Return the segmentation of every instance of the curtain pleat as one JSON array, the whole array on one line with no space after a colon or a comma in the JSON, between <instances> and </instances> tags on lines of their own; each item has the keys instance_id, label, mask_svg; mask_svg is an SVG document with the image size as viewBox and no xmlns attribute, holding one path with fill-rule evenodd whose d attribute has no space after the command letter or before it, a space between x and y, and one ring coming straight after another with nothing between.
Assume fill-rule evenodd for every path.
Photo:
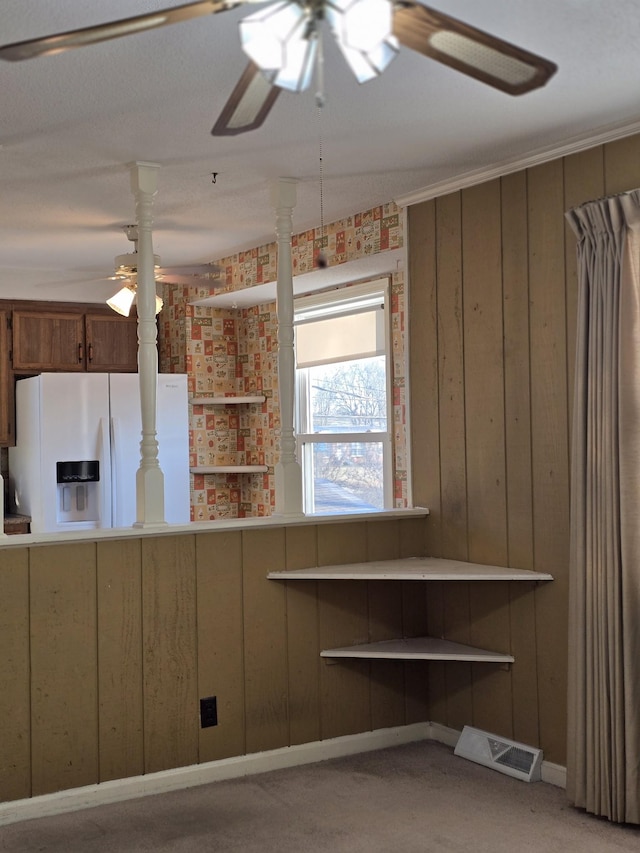
<instances>
[{"instance_id":1,"label":"curtain pleat","mask_svg":"<svg viewBox=\"0 0 640 853\"><path fill-rule=\"evenodd\" d=\"M567 791L574 804L613 821L640 823L640 309L640 190L588 203L566 213L576 235L579 283L572 448Z\"/></svg>"}]
</instances>

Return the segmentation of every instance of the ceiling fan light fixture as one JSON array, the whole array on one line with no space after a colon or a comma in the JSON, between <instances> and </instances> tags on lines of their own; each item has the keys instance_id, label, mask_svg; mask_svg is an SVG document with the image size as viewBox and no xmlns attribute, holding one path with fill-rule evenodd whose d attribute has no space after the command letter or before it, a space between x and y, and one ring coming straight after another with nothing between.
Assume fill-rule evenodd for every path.
<instances>
[{"instance_id":1,"label":"ceiling fan light fixture","mask_svg":"<svg viewBox=\"0 0 640 853\"><path fill-rule=\"evenodd\" d=\"M301 38L291 39L284 47L285 64L279 71L262 71L264 76L272 85L295 92L307 90L312 78L317 50L317 38L313 35L307 38Z\"/></svg>"},{"instance_id":2,"label":"ceiling fan light fixture","mask_svg":"<svg viewBox=\"0 0 640 853\"><path fill-rule=\"evenodd\" d=\"M108 300L106 300L106 304L117 313L123 316L128 317L130 313L131 307L137 295L137 283L129 282ZM155 299L155 313L156 315L163 309L163 301L161 297L156 294Z\"/></svg>"},{"instance_id":3,"label":"ceiling fan light fixture","mask_svg":"<svg viewBox=\"0 0 640 853\"><path fill-rule=\"evenodd\" d=\"M390 36L387 40L366 53L348 47L338 41L339 49L354 75L359 83L364 83L380 75L386 68L399 51L399 46L397 40L394 36Z\"/></svg>"},{"instance_id":4,"label":"ceiling fan light fixture","mask_svg":"<svg viewBox=\"0 0 640 853\"><path fill-rule=\"evenodd\" d=\"M326 16L334 32L338 42L366 54L381 44L393 33L392 12L392 6L389 0L328 0L326 7Z\"/></svg>"},{"instance_id":5,"label":"ceiling fan light fixture","mask_svg":"<svg viewBox=\"0 0 640 853\"><path fill-rule=\"evenodd\" d=\"M117 313L123 316L128 317L137 291L133 285L126 285L105 302L109 307Z\"/></svg>"},{"instance_id":6,"label":"ceiling fan light fixture","mask_svg":"<svg viewBox=\"0 0 640 853\"><path fill-rule=\"evenodd\" d=\"M285 2L274 3L242 20L239 25L241 45L244 52L262 71L278 71L284 69L291 60L287 55L291 45L304 41L309 20L309 12L294 0L285 0Z\"/></svg>"},{"instance_id":7,"label":"ceiling fan light fixture","mask_svg":"<svg viewBox=\"0 0 640 853\"><path fill-rule=\"evenodd\" d=\"M382 73L399 51L399 42L392 32L393 26L392 7L388 0L329 0L326 6L326 16L336 39L339 49L359 83L364 83Z\"/></svg>"}]
</instances>

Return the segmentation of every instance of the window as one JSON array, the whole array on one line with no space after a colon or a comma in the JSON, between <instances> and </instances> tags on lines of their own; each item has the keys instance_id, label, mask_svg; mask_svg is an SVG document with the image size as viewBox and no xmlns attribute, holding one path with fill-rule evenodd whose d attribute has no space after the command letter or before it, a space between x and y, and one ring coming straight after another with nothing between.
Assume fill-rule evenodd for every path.
<instances>
[{"instance_id":1,"label":"window","mask_svg":"<svg viewBox=\"0 0 640 853\"><path fill-rule=\"evenodd\" d=\"M386 279L295 300L296 380L297 384L296 427L298 446L298 458L302 466L304 489L304 510L308 513L345 513L387 508L392 505L392 451L389 340L389 284Z\"/></svg>"}]
</instances>

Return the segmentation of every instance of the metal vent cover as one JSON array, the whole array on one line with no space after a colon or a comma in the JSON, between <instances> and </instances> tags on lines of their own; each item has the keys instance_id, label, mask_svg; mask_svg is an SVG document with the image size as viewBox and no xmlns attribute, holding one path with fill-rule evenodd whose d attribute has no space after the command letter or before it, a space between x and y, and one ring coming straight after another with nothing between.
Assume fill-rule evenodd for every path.
<instances>
[{"instance_id":1,"label":"metal vent cover","mask_svg":"<svg viewBox=\"0 0 640 853\"><path fill-rule=\"evenodd\" d=\"M524 781L538 781L541 777L542 751L538 749L467 726L465 726L458 740L454 753L462 757Z\"/></svg>"}]
</instances>

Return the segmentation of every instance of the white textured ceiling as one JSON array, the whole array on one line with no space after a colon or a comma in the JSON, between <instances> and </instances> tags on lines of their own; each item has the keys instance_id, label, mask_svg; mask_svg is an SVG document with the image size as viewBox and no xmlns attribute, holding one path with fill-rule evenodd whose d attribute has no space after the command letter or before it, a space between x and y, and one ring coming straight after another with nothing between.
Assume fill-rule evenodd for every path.
<instances>
[{"instance_id":1,"label":"white textured ceiling","mask_svg":"<svg viewBox=\"0 0 640 853\"><path fill-rule=\"evenodd\" d=\"M273 216L269 201L269 184L282 175L300 180L293 228L298 231L320 224L318 141L320 124L312 90L300 95L283 92L262 129L237 137L213 138L209 131L246 63L238 42L237 23L248 7L48 57L17 63L0 62L0 297L100 301L114 289L96 280L112 272L113 257L131 248L120 228L134 218L128 163L139 159L161 165L154 211L154 247L165 265L202 262L273 240ZM405 49L380 79L358 86L332 44L326 39L326 105L322 117L325 221L330 221L431 184L574 139L615 123L631 123L640 117L640 4L635 0L438 0L435 7L557 62L559 71L546 88L514 99ZM163 0L60 0L54 3L2 0L0 42L7 43L181 4ZM209 174L219 172L214 185Z\"/></svg>"}]
</instances>

